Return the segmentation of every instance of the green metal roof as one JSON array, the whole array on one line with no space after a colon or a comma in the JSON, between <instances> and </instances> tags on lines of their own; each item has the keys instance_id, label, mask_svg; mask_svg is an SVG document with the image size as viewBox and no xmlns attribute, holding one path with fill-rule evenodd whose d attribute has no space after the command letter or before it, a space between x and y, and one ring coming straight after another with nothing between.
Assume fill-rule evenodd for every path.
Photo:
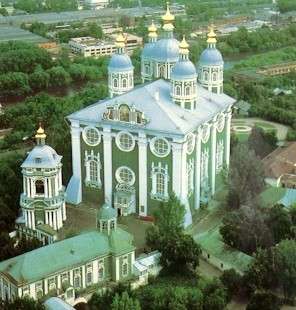
<instances>
[{"instance_id":1,"label":"green metal roof","mask_svg":"<svg viewBox=\"0 0 296 310\"><path fill-rule=\"evenodd\" d=\"M91 260L104 255L122 253L127 253L136 249L132 244L133 240L133 236L119 228L108 237L108 235L97 231L86 233L48 245L4 261L0 263L0 272L4 273L18 282L24 283L28 283L36 281L63 270L71 269L71 267L78 266Z\"/></svg>"},{"instance_id":2,"label":"green metal roof","mask_svg":"<svg viewBox=\"0 0 296 310\"><path fill-rule=\"evenodd\" d=\"M98 214L98 219L103 220L108 220L113 219L117 217L117 213L115 209L108 204L105 204L99 209Z\"/></svg>"}]
</instances>

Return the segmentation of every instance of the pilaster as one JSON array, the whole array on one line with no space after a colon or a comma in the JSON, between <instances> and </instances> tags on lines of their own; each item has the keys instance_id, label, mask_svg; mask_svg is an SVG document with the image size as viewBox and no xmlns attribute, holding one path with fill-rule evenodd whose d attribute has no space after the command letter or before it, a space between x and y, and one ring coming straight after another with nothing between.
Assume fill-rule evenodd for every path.
<instances>
[{"instance_id":1,"label":"pilaster","mask_svg":"<svg viewBox=\"0 0 296 310\"><path fill-rule=\"evenodd\" d=\"M103 130L103 137L104 157L104 186L105 198L105 202L110 202L108 203L112 204L112 140L111 131L110 127L104 127Z\"/></svg>"},{"instance_id":2,"label":"pilaster","mask_svg":"<svg viewBox=\"0 0 296 310\"><path fill-rule=\"evenodd\" d=\"M141 133L139 133L138 143L138 147L139 151L138 153L139 159L138 157L139 167L139 214L143 216L147 216L147 185L148 187L147 180L147 139L145 134ZM142 210L143 207L143 212Z\"/></svg>"},{"instance_id":3,"label":"pilaster","mask_svg":"<svg viewBox=\"0 0 296 310\"><path fill-rule=\"evenodd\" d=\"M226 127L225 132L226 136L225 147L225 163L227 167L229 167L230 159L230 155L231 137L231 125L232 113L231 108L227 111L226 118Z\"/></svg>"},{"instance_id":4,"label":"pilaster","mask_svg":"<svg viewBox=\"0 0 296 310\"><path fill-rule=\"evenodd\" d=\"M200 127L196 136L196 151L195 169L195 207L197 210L200 206L201 185L201 136L202 132Z\"/></svg>"},{"instance_id":5,"label":"pilaster","mask_svg":"<svg viewBox=\"0 0 296 310\"><path fill-rule=\"evenodd\" d=\"M217 141L216 119L214 119L212 124L211 131L211 193L213 196L215 192L216 182L216 149Z\"/></svg>"}]
</instances>

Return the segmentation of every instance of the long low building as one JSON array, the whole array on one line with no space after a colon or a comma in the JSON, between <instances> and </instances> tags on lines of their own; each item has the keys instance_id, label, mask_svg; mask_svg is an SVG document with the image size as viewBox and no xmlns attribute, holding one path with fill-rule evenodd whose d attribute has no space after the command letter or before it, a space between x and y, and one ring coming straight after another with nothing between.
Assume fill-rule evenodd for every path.
<instances>
[{"instance_id":1,"label":"long low building","mask_svg":"<svg viewBox=\"0 0 296 310\"><path fill-rule=\"evenodd\" d=\"M110 55L114 54L116 51L116 47L114 42L96 39L92 37L81 37L77 38L72 38L69 42L69 46L73 54L79 54L85 57L98 57ZM142 38L130 34L126 34L126 48L128 53L131 54L134 50L142 45ZM112 39L114 37L111 35Z\"/></svg>"}]
</instances>

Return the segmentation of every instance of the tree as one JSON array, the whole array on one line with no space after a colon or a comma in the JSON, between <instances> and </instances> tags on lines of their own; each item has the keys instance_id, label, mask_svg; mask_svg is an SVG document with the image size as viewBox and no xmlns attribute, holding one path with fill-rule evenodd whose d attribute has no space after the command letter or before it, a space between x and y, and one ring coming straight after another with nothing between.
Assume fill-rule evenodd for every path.
<instances>
[{"instance_id":1,"label":"tree","mask_svg":"<svg viewBox=\"0 0 296 310\"><path fill-rule=\"evenodd\" d=\"M60 87L69 85L71 81L71 78L69 74L64 68L60 66L55 66L57 67L53 67L47 71L50 76L50 85L53 86L58 86Z\"/></svg>"},{"instance_id":2,"label":"tree","mask_svg":"<svg viewBox=\"0 0 296 310\"><path fill-rule=\"evenodd\" d=\"M9 15L7 10L4 8L0 8L0 15L4 16L8 16Z\"/></svg>"},{"instance_id":3,"label":"tree","mask_svg":"<svg viewBox=\"0 0 296 310\"><path fill-rule=\"evenodd\" d=\"M150 228L146 231L146 241L148 246L161 252L161 258L160 262L166 272L167 271L173 273L180 272L180 271L192 273L198 265L201 252L199 245L197 245L191 236L184 234L184 223L185 207L180 202L178 198L173 194L166 203L162 203L155 213L155 225Z\"/></svg>"},{"instance_id":4,"label":"tree","mask_svg":"<svg viewBox=\"0 0 296 310\"><path fill-rule=\"evenodd\" d=\"M280 310L280 304L279 300L274 294L270 293L256 293L252 295L250 300L247 306L246 310L259 310L257 309L264 310Z\"/></svg>"},{"instance_id":5,"label":"tree","mask_svg":"<svg viewBox=\"0 0 296 310\"><path fill-rule=\"evenodd\" d=\"M29 81L30 85L33 90L45 90L48 88L49 84L50 77L49 73L43 70L41 66L40 66L35 69L35 70L29 77Z\"/></svg>"},{"instance_id":6,"label":"tree","mask_svg":"<svg viewBox=\"0 0 296 310\"><path fill-rule=\"evenodd\" d=\"M267 248L273 245L273 238L268 226L266 224L266 216L260 209L246 206L245 206L234 212L229 213L224 217L222 226L220 228L220 233L222 236L225 243L240 250L249 254L253 254L257 249L259 247L263 248Z\"/></svg>"},{"instance_id":7,"label":"tree","mask_svg":"<svg viewBox=\"0 0 296 310\"><path fill-rule=\"evenodd\" d=\"M203 309L210 310L224 310L227 304L227 294L225 289L222 284L219 280L214 280L208 283L203 291L204 297L203 306L204 304Z\"/></svg>"},{"instance_id":8,"label":"tree","mask_svg":"<svg viewBox=\"0 0 296 310\"><path fill-rule=\"evenodd\" d=\"M273 151L276 147L277 140L276 136L274 132L269 132L265 133L263 129L257 126L253 127L250 135L248 139L248 144L250 149L254 150L255 153L258 157L263 158Z\"/></svg>"},{"instance_id":9,"label":"tree","mask_svg":"<svg viewBox=\"0 0 296 310\"><path fill-rule=\"evenodd\" d=\"M296 240L283 240L274 248L275 266L276 273L279 280L279 284L286 298L290 298L294 299L296 295Z\"/></svg>"},{"instance_id":10,"label":"tree","mask_svg":"<svg viewBox=\"0 0 296 310\"><path fill-rule=\"evenodd\" d=\"M284 208L284 206L280 205L275 205L270 209L268 221L268 227L271 229L275 243L279 243L280 241L284 239L288 239L292 234L292 223L290 215Z\"/></svg>"},{"instance_id":11,"label":"tree","mask_svg":"<svg viewBox=\"0 0 296 310\"><path fill-rule=\"evenodd\" d=\"M33 300L34 299L28 298L16 298L15 300L11 301L1 301L1 298L0 301L0 309L11 310L45 310L45 307L41 302Z\"/></svg>"},{"instance_id":12,"label":"tree","mask_svg":"<svg viewBox=\"0 0 296 310\"><path fill-rule=\"evenodd\" d=\"M112 310L139 310L141 309L140 304L138 300L130 297L127 292L123 292L123 294L122 295L116 294L114 299L113 300L111 307Z\"/></svg>"},{"instance_id":13,"label":"tree","mask_svg":"<svg viewBox=\"0 0 296 310\"><path fill-rule=\"evenodd\" d=\"M264 186L264 176L263 167L261 161L259 161L254 152L249 150L245 144L239 143L233 150L233 151L230 163L230 168L228 180L229 187L228 204L230 208L235 209L239 208L242 204L247 204L254 201L258 194L263 190Z\"/></svg>"},{"instance_id":14,"label":"tree","mask_svg":"<svg viewBox=\"0 0 296 310\"><path fill-rule=\"evenodd\" d=\"M239 294L240 289L242 285L242 278L240 274L234 269L230 269L224 271L220 278L220 280L226 289L227 289L228 301L230 301L234 296Z\"/></svg>"}]
</instances>

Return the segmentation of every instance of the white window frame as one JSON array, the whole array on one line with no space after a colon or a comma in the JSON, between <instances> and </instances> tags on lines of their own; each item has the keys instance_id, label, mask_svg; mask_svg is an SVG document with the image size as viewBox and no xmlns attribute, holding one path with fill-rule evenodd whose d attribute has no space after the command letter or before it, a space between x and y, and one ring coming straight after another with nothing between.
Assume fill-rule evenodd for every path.
<instances>
[{"instance_id":1,"label":"white window frame","mask_svg":"<svg viewBox=\"0 0 296 310\"><path fill-rule=\"evenodd\" d=\"M86 172L85 179L85 185L89 187L97 188L101 188L102 185L101 180L101 170L102 166L100 160L100 154L98 153L95 155L94 151L92 149L90 152L86 150L85 153L85 174ZM97 181L91 180L91 162L95 162L97 165Z\"/></svg>"},{"instance_id":2,"label":"white window frame","mask_svg":"<svg viewBox=\"0 0 296 310\"><path fill-rule=\"evenodd\" d=\"M186 150L188 155L191 155L193 152L195 148L195 135L192 133L191 133L187 135L186 146Z\"/></svg>"},{"instance_id":3,"label":"white window frame","mask_svg":"<svg viewBox=\"0 0 296 310\"><path fill-rule=\"evenodd\" d=\"M150 144L150 149L153 154L158 157L163 158L169 155L171 151L171 146L169 142L166 138L162 137L155 137L151 139ZM158 140L163 140L166 144L167 142L167 151L164 153L159 153L156 149L155 144L156 144Z\"/></svg>"},{"instance_id":4,"label":"white window frame","mask_svg":"<svg viewBox=\"0 0 296 310\"><path fill-rule=\"evenodd\" d=\"M118 133L115 140L116 142L117 147L122 151L126 152L130 152L130 151L134 150L135 144L135 139L131 133L124 131L122 131ZM121 139L123 135L126 135L131 139L132 143L129 147L123 146L122 142L119 140Z\"/></svg>"},{"instance_id":5,"label":"white window frame","mask_svg":"<svg viewBox=\"0 0 296 310\"><path fill-rule=\"evenodd\" d=\"M83 139L86 144L90 146L96 146L100 144L101 140L101 135L98 129L92 126L88 126L84 128L82 133ZM98 137L98 140L95 142L90 142L87 137L87 134L88 130L93 130L97 133Z\"/></svg>"},{"instance_id":6,"label":"white window frame","mask_svg":"<svg viewBox=\"0 0 296 310\"><path fill-rule=\"evenodd\" d=\"M121 266L121 273L123 277L129 276L128 275L129 271L129 267L128 258L126 255L123 259ZM126 273L125 270L124 265L125 267L126 265Z\"/></svg>"},{"instance_id":7,"label":"white window frame","mask_svg":"<svg viewBox=\"0 0 296 310\"><path fill-rule=\"evenodd\" d=\"M119 167L116 171L115 175L116 179L119 184L126 184L132 186L133 186L136 180L136 177L134 171L130 168L126 166L123 166ZM132 177L130 181L128 182L124 181L120 175L121 171L123 170L125 169L130 172Z\"/></svg>"},{"instance_id":8,"label":"white window frame","mask_svg":"<svg viewBox=\"0 0 296 310\"><path fill-rule=\"evenodd\" d=\"M191 196L193 194L194 190L194 159L190 159L187 163L187 188L188 196Z\"/></svg>"},{"instance_id":9,"label":"white window frame","mask_svg":"<svg viewBox=\"0 0 296 310\"><path fill-rule=\"evenodd\" d=\"M169 175L168 174L168 166L167 164L163 166L160 162L156 166L153 161L152 165L151 174L152 183L151 198L156 200L163 201L167 201L169 197L168 192ZM162 174L164 179L164 193L161 193L157 192L158 185L157 184L157 178L158 174Z\"/></svg>"},{"instance_id":10,"label":"white window frame","mask_svg":"<svg viewBox=\"0 0 296 310\"><path fill-rule=\"evenodd\" d=\"M98 265L98 279L99 281L103 281L105 277L105 271L104 260L99 260ZM102 277L100 277L100 270L102 270Z\"/></svg>"}]
</instances>

